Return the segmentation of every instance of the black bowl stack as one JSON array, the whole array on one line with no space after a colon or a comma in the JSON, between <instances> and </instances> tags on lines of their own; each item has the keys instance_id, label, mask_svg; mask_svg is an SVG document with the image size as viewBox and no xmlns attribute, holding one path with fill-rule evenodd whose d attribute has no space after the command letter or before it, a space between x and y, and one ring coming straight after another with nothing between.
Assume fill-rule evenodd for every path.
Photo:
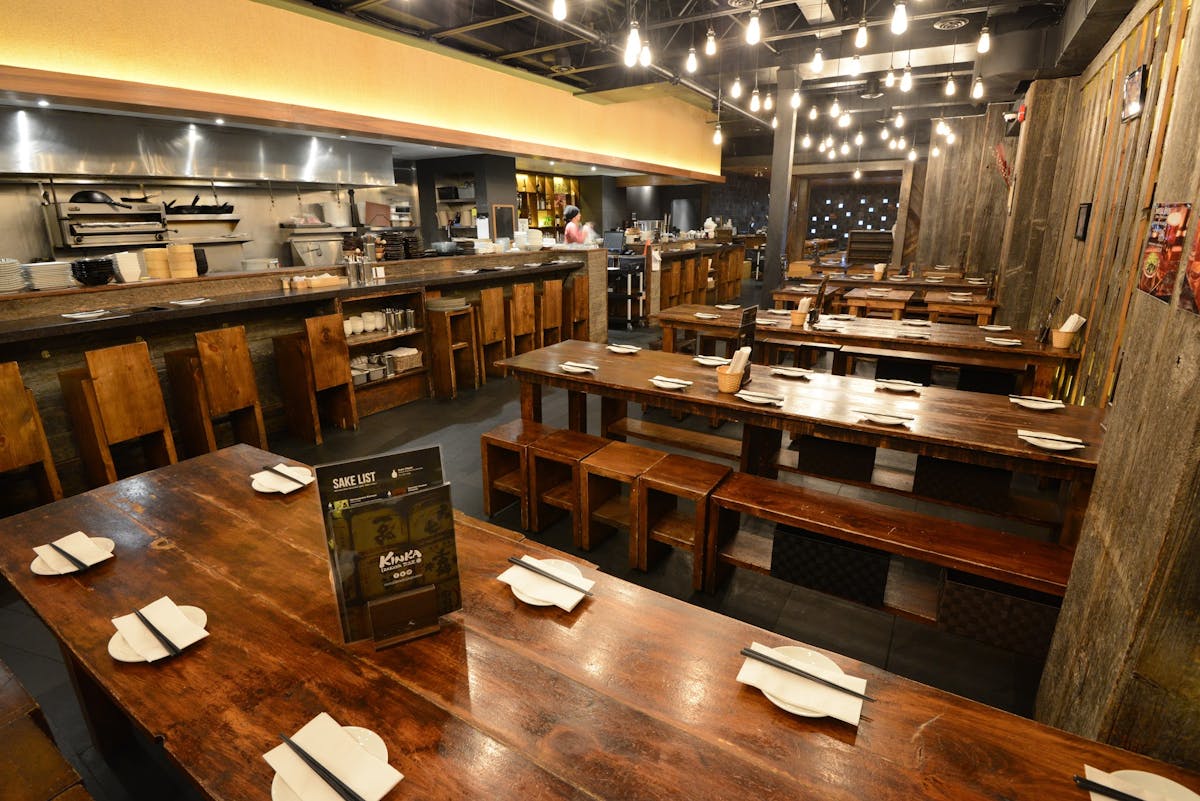
<instances>
[{"instance_id":1,"label":"black bowl stack","mask_svg":"<svg viewBox=\"0 0 1200 801\"><path fill-rule=\"evenodd\" d=\"M102 286L114 280L114 260L109 257L99 257L72 261L71 269L72 275L76 281L85 286Z\"/></svg>"}]
</instances>

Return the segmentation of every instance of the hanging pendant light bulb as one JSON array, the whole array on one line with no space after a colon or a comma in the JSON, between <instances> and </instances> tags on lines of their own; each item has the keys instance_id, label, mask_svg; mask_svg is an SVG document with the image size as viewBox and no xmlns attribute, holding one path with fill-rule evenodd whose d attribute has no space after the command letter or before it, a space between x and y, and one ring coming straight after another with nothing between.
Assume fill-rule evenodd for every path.
<instances>
[{"instance_id":1,"label":"hanging pendant light bulb","mask_svg":"<svg viewBox=\"0 0 1200 801\"><path fill-rule=\"evenodd\" d=\"M893 139L888 141L888 148L891 150L895 150L897 146L896 144L896 140Z\"/></svg>"},{"instance_id":2,"label":"hanging pendant light bulb","mask_svg":"<svg viewBox=\"0 0 1200 801\"><path fill-rule=\"evenodd\" d=\"M945 136L945 141L948 146L954 143L956 139L956 136L952 130L947 132Z\"/></svg>"},{"instance_id":3,"label":"hanging pendant light bulb","mask_svg":"<svg viewBox=\"0 0 1200 801\"><path fill-rule=\"evenodd\" d=\"M815 121L818 117L818 113L816 105L810 107L810 111L808 116L810 120L814 120Z\"/></svg>"},{"instance_id":4,"label":"hanging pendant light bulb","mask_svg":"<svg viewBox=\"0 0 1200 801\"><path fill-rule=\"evenodd\" d=\"M802 104L802 97L799 89L795 89L790 99L790 105L793 110L799 109Z\"/></svg>"},{"instance_id":5,"label":"hanging pendant light bulb","mask_svg":"<svg viewBox=\"0 0 1200 801\"><path fill-rule=\"evenodd\" d=\"M695 47L691 47L689 50L688 55L686 59L685 68L688 73L694 74L698 68L698 60Z\"/></svg>"},{"instance_id":6,"label":"hanging pendant light bulb","mask_svg":"<svg viewBox=\"0 0 1200 801\"><path fill-rule=\"evenodd\" d=\"M898 35L904 34L908 27L908 18L905 0L897 0L894 6L894 10L891 25L891 30L893 34Z\"/></svg>"},{"instance_id":7,"label":"hanging pendant light bulb","mask_svg":"<svg viewBox=\"0 0 1200 801\"><path fill-rule=\"evenodd\" d=\"M913 84L913 80L910 65L906 64L900 80L899 87L902 92L907 92L911 91Z\"/></svg>"},{"instance_id":8,"label":"hanging pendant light bulb","mask_svg":"<svg viewBox=\"0 0 1200 801\"><path fill-rule=\"evenodd\" d=\"M716 54L717 48L715 32L711 26L710 27L707 32L706 36L705 51L706 55L711 56Z\"/></svg>"},{"instance_id":9,"label":"hanging pendant light bulb","mask_svg":"<svg viewBox=\"0 0 1200 801\"><path fill-rule=\"evenodd\" d=\"M848 155L850 148L849 143L844 140L840 148L841 155Z\"/></svg>"},{"instance_id":10,"label":"hanging pendant light bulb","mask_svg":"<svg viewBox=\"0 0 1200 801\"><path fill-rule=\"evenodd\" d=\"M750 45L755 45L759 43L761 39L760 13L757 7L751 9L749 20L745 34L745 42Z\"/></svg>"},{"instance_id":11,"label":"hanging pendant light bulb","mask_svg":"<svg viewBox=\"0 0 1200 801\"><path fill-rule=\"evenodd\" d=\"M825 142L827 147L830 148L834 147L835 141L833 135L829 134L826 138Z\"/></svg>"},{"instance_id":12,"label":"hanging pendant light bulb","mask_svg":"<svg viewBox=\"0 0 1200 801\"><path fill-rule=\"evenodd\" d=\"M861 72L861 61L859 55L855 54L851 59L850 63L849 72L850 76L858 76Z\"/></svg>"},{"instance_id":13,"label":"hanging pendant light bulb","mask_svg":"<svg viewBox=\"0 0 1200 801\"><path fill-rule=\"evenodd\" d=\"M761 108L761 101L759 91L756 87L752 93L749 106L751 112L757 113Z\"/></svg>"},{"instance_id":14,"label":"hanging pendant light bulb","mask_svg":"<svg viewBox=\"0 0 1200 801\"><path fill-rule=\"evenodd\" d=\"M915 161L917 158L917 153L915 148L909 150L907 157L909 161Z\"/></svg>"},{"instance_id":15,"label":"hanging pendant light bulb","mask_svg":"<svg viewBox=\"0 0 1200 801\"><path fill-rule=\"evenodd\" d=\"M566 0L553 0L552 7L552 14L555 20L561 21L566 19L567 13Z\"/></svg>"},{"instance_id":16,"label":"hanging pendant light bulb","mask_svg":"<svg viewBox=\"0 0 1200 801\"><path fill-rule=\"evenodd\" d=\"M984 88L981 77L977 76L973 84L971 94L972 98L977 100L982 98L984 94Z\"/></svg>"},{"instance_id":17,"label":"hanging pendant light bulb","mask_svg":"<svg viewBox=\"0 0 1200 801\"><path fill-rule=\"evenodd\" d=\"M772 119L771 125L772 129L777 129L778 127L778 117L774 116Z\"/></svg>"},{"instance_id":18,"label":"hanging pendant light bulb","mask_svg":"<svg viewBox=\"0 0 1200 801\"><path fill-rule=\"evenodd\" d=\"M774 105L774 101L772 95L768 93L764 98L763 102L763 106L764 110L769 111L773 110Z\"/></svg>"},{"instance_id":19,"label":"hanging pendant light bulb","mask_svg":"<svg viewBox=\"0 0 1200 801\"><path fill-rule=\"evenodd\" d=\"M829 109L829 114L831 118L838 118L841 114L841 108L838 99L835 97Z\"/></svg>"},{"instance_id":20,"label":"hanging pendant light bulb","mask_svg":"<svg viewBox=\"0 0 1200 801\"><path fill-rule=\"evenodd\" d=\"M822 48L817 47L810 63L810 70L815 74L819 74L822 72L824 63Z\"/></svg>"},{"instance_id":21,"label":"hanging pendant light bulb","mask_svg":"<svg viewBox=\"0 0 1200 801\"><path fill-rule=\"evenodd\" d=\"M885 141L889 139L890 135L889 129L885 125L880 132L880 138Z\"/></svg>"},{"instance_id":22,"label":"hanging pendant light bulb","mask_svg":"<svg viewBox=\"0 0 1200 801\"><path fill-rule=\"evenodd\" d=\"M868 44L868 36L865 16L861 18L855 37L854 44L857 49L863 49Z\"/></svg>"},{"instance_id":23,"label":"hanging pendant light bulb","mask_svg":"<svg viewBox=\"0 0 1200 801\"><path fill-rule=\"evenodd\" d=\"M854 141L855 145L861 147L864 142L864 136L861 130L859 130L856 135Z\"/></svg>"},{"instance_id":24,"label":"hanging pendant light bulb","mask_svg":"<svg viewBox=\"0 0 1200 801\"><path fill-rule=\"evenodd\" d=\"M828 159L833 160L836 158L836 149L831 148L826 151Z\"/></svg>"},{"instance_id":25,"label":"hanging pendant light bulb","mask_svg":"<svg viewBox=\"0 0 1200 801\"><path fill-rule=\"evenodd\" d=\"M801 141L801 146L805 149L811 148L812 142L811 137L807 131Z\"/></svg>"},{"instance_id":26,"label":"hanging pendant light bulb","mask_svg":"<svg viewBox=\"0 0 1200 801\"><path fill-rule=\"evenodd\" d=\"M641 40L637 20L631 21L624 54L624 62L627 67L632 67L637 61L641 47Z\"/></svg>"},{"instance_id":27,"label":"hanging pendant light bulb","mask_svg":"<svg viewBox=\"0 0 1200 801\"><path fill-rule=\"evenodd\" d=\"M852 121L851 117L848 112L843 112L843 114L839 117L838 122L839 127L844 128L848 128Z\"/></svg>"},{"instance_id":28,"label":"hanging pendant light bulb","mask_svg":"<svg viewBox=\"0 0 1200 801\"><path fill-rule=\"evenodd\" d=\"M904 149L906 146L906 139L904 136L900 136L896 141L896 145L897 149Z\"/></svg>"},{"instance_id":29,"label":"hanging pendant light bulb","mask_svg":"<svg viewBox=\"0 0 1200 801\"><path fill-rule=\"evenodd\" d=\"M931 147L930 153L931 157L939 157L941 152L939 147L935 144Z\"/></svg>"},{"instance_id":30,"label":"hanging pendant light bulb","mask_svg":"<svg viewBox=\"0 0 1200 801\"><path fill-rule=\"evenodd\" d=\"M722 128L720 123L718 122L714 131L712 139L713 144L718 146L722 144L723 139Z\"/></svg>"},{"instance_id":31,"label":"hanging pendant light bulb","mask_svg":"<svg viewBox=\"0 0 1200 801\"><path fill-rule=\"evenodd\" d=\"M957 86L952 74L947 79L944 91L946 96L954 96L957 90Z\"/></svg>"},{"instance_id":32,"label":"hanging pendant light bulb","mask_svg":"<svg viewBox=\"0 0 1200 801\"><path fill-rule=\"evenodd\" d=\"M861 169L856 168L853 174L853 179L857 180L861 179L862 175Z\"/></svg>"},{"instance_id":33,"label":"hanging pendant light bulb","mask_svg":"<svg viewBox=\"0 0 1200 801\"><path fill-rule=\"evenodd\" d=\"M652 57L649 44L647 42L642 45L639 56L639 62L642 67L648 67L651 65Z\"/></svg>"},{"instance_id":34,"label":"hanging pendant light bulb","mask_svg":"<svg viewBox=\"0 0 1200 801\"><path fill-rule=\"evenodd\" d=\"M739 77L735 77L735 80L730 89L730 96L735 99L741 98L742 93L742 85Z\"/></svg>"},{"instance_id":35,"label":"hanging pendant light bulb","mask_svg":"<svg viewBox=\"0 0 1200 801\"><path fill-rule=\"evenodd\" d=\"M818 147L818 151L822 153L824 153L827 149L825 142L823 140L819 143Z\"/></svg>"},{"instance_id":36,"label":"hanging pendant light bulb","mask_svg":"<svg viewBox=\"0 0 1200 801\"><path fill-rule=\"evenodd\" d=\"M990 32L988 26L984 25L981 29L977 47L977 53L982 54L989 52L991 45L991 41Z\"/></svg>"},{"instance_id":37,"label":"hanging pendant light bulb","mask_svg":"<svg viewBox=\"0 0 1200 801\"><path fill-rule=\"evenodd\" d=\"M885 76L884 81L884 86L890 89L895 86L896 80L895 74L893 69L889 69Z\"/></svg>"},{"instance_id":38,"label":"hanging pendant light bulb","mask_svg":"<svg viewBox=\"0 0 1200 801\"><path fill-rule=\"evenodd\" d=\"M935 127L935 132L939 135L943 135L948 131L948 127L944 119L939 119Z\"/></svg>"},{"instance_id":39,"label":"hanging pendant light bulb","mask_svg":"<svg viewBox=\"0 0 1200 801\"><path fill-rule=\"evenodd\" d=\"M905 119L903 114L901 111L897 111L896 115L893 122L894 126L898 129L903 128L905 124Z\"/></svg>"}]
</instances>

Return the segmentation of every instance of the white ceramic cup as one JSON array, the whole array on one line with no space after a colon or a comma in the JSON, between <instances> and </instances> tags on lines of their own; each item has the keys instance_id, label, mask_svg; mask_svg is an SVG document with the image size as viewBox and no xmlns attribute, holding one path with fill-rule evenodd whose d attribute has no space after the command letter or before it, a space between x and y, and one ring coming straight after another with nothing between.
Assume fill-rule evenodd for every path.
<instances>
[{"instance_id":1,"label":"white ceramic cup","mask_svg":"<svg viewBox=\"0 0 1200 801\"><path fill-rule=\"evenodd\" d=\"M375 329L381 331L387 327L386 316L382 311L376 311L371 313L375 325Z\"/></svg>"},{"instance_id":2,"label":"white ceramic cup","mask_svg":"<svg viewBox=\"0 0 1200 801\"><path fill-rule=\"evenodd\" d=\"M364 321L362 317L357 315L351 317L350 320L352 327L352 332L355 334L363 333L365 329Z\"/></svg>"},{"instance_id":3,"label":"white ceramic cup","mask_svg":"<svg viewBox=\"0 0 1200 801\"><path fill-rule=\"evenodd\" d=\"M343 327L345 335L349 336L353 334L353 324L351 320L347 318L343 320Z\"/></svg>"},{"instance_id":4,"label":"white ceramic cup","mask_svg":"<svg viewBox=\"0 0 1200 801\"><path fill-rule=\"evenodd\" d=\"M374 332L376 329L375 319L373 313L369 312L365 312L361 318L363 322L363 329L364 333Z\"/></svg>"}]
</instances>

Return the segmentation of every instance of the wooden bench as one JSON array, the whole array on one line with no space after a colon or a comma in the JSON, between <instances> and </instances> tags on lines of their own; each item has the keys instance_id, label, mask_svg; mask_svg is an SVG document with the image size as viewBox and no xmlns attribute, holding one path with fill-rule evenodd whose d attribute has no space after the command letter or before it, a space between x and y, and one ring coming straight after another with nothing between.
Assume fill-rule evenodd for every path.
<instances>
[{"instance_id":1,"label":"wooden bench","mask_svg":"<svg viewBox=\"0 0 1200 801\"><path fill-rule=\"evenodd\" d=\"M522 529L530 529L529 468L528 449L534 442L558 430L532 421L519 419L494 428L481 436L481 468L482 472L484 511L490 519L504 506L505 495L519 503Z\"/></svg>"},{"instance_id":2,"label":"wooden bench","mask_svg":"<svg viewBox=\"0 0 1200 801\"><path fill-rule=\"evenodd\" d=\"M705 563L710 566L704 578L705 590L715 591L721 566L747 566L765 573L770 571L770 550L759 543L746 543L752 535L738 535L741 513L957 571L1060 597L1064 594L1073 558L1073 549L1002 532L862 500L847 498L743 473L734 473L710 494Z\"/></svg>"},{"instance_id":3,"label":"wooden bench","mask_svg":"<svg viewBox=\"0 0 1200 801\"><path fill-rule=\"evenodd\" d=\"M40 709L4 664L0 661L0 797L7 801L88 801L90 795L82 788L80 776L63 757L52 740Z\"/></svg>"}]
</instances>

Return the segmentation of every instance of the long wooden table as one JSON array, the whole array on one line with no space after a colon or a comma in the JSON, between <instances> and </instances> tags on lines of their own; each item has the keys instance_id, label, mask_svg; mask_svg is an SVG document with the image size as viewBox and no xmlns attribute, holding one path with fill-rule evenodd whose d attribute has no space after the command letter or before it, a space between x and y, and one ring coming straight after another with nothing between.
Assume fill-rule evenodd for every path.
<instances>
[{"instance_id":1,"label":"long wooden table","mask_svg":"<svg viewBox=\"0 0 1200 801\"><path fill-rule=\"evenodd\" d=\"M254 494L246 476L273 457L245 445L134 477L0 522L0 570L59 639L77 674L88 711L118 713L160 742L166 754L209 800L267 799L273 773L260 755L319 712L378 732L405 779L385 799L713 799L751 798L898 801L1030 801L1077 797L1070 778L1084 766L1152 771L1197 788L1200 775L1072 735L905 679L837 654L829 654L847 673L866 678L873 697L857 729L827 718L803 718L776 709L760 692L736 683L741 648L754 640L774 647L795 641L583 567L596 593L572 613L523 605L496 579L509 555L571 558L483 522L457 515L456 524L464 609L445 618L442 632L387 650L341 644L316 497L311 489L286 497ZM112 617L163 595L207 610L209 637L180 656L154 665L116 663L106 652ZM116 558L78 576L47 578L30 574L31 546L76 529L116 540Z\"/></svg>"},{"instance_id":2,"label":"long wooden table","mask_svg":"<svg viewBox=\"0 0 1200 801\"><path fill-rule=\"evenodd\" d=\"M806 326L791 326L789 315L777 315L761 312L759 319L771 322L758 327L757 336L800 343L823 343L852 348L868 348L895 351L898 358L905 353L916 353L936 357L936 362L954 366L969 366L1023 372L1023 392L1045 396L1053 393L1059 368L1072 369L1081 356L1076 352L1036 342L1036 333L1025 330L988 332L973 326L938 323L926 327L905 325L901 322L868 318L855 318L851 320L824 320L827 325L838 327L839 331L810 329ZM699 305L683 305L659 312L654 318L663 328L664 350L673 350L678 330L700 330L717 338L729 338L737 328L740 312ZM1020 346L995 345L986 341L988 337L1022 339ZM703 320L693 317L697 311L722 315L719 320ZM834 358L834 372L844 370L847 360ZM909 338L911 334L927 334L929 339Z\"/></svg>"},{"instance_id":3,"label":"long wooden table","mask_svg":"<svg viewBox=\"0 0 1200 801\"><path fill-rule=\"evenodd\" d=\"M783 407L756 405L717 391L715 372L681 354L643 350L632 356L612 353L603 345L570 340L500 361L520 380L522 417L540 422L542 386L567 389L570 427L586 431L586 395L600 395L602 434L625 417L628 402L743 423L740 470L761 475L775 475L782 432L909 452L965 463L995 467L1070 482L1060 541L1074 545L1089 496L1103 434L1101 409L1071 406L1049 413L1022 409L1003 397L924 386L918 395L884 392L870 379L815 373L803 381L772 376L767 366L752 366L752 390L785 397ZM1088 447L1070 452L1049 452L1017 439L1017 429L1045 430L1082 439ZM907 414L916 418L906 426L880 425L863 420L862 410ZM657 389L648 379L661 374L695 382L684 391ZM565 360L599 365L595 373L569 374L558 367Z\"/></svg>"}]
</instances>

